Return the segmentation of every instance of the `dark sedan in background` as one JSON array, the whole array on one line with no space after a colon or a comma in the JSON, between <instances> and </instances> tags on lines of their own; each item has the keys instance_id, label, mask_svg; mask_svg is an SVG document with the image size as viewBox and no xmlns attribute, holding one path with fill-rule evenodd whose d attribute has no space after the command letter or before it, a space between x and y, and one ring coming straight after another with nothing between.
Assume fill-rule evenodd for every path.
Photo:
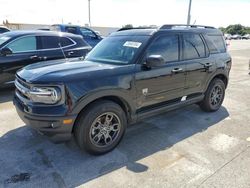
<instances>
[{"instance_id":1,"label":"dark sedan in background","mask_svg":"<svg viewBox=\"0 0 250 188\"><path fill-rule=\"evenodd\" d=\"M15 78L15 74L17 70L27 65L38 62L43 62L43 60L45 65L47 61L52 60L67 58L85 57L86 54L91 50L91 46L86 43L81 36L68 33L64 33L48 31L12 31L0 35L0 88L12 84Z\"/></svg>"}]
</instances>

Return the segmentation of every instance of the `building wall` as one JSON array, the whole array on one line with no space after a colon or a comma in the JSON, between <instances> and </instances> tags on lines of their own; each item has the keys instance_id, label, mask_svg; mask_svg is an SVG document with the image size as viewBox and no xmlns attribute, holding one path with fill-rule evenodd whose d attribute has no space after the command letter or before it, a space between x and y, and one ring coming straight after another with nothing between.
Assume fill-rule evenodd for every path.
<instances>
[{"instance_id":1,"label":"building wall","mask_svg":"<svg viewBox=\"0 0 250 188\"><path fill-rule=\"evenodd\" d=\"M30 30L45 29L49 29L50 27L50 25L36 24L31 24L15 23L6 23L5 26L12 30ZM94 30L95 31L101 32L99 33L104 36L108 36L111 33L119 29L120 28L112 27L102 27L94 26L90 28Z\"/></svg>"}]
</instances>

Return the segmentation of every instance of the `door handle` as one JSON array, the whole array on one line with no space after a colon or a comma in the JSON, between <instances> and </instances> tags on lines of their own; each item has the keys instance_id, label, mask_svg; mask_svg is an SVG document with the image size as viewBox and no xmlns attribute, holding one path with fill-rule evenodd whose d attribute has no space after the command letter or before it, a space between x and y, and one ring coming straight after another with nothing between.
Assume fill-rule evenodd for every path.
<instances>
[{"instance_id":1,"label":"door handle","mask_svg":"<svg viewBox=\"0 0 250 188\"><path fill-rule=\"evenodd\" d=\"M69 56L75 53L73 52L75 51L72 51L68 52L68 54Z\"/></svg>"},{"instance_id":2,"label":"door handle","mask_svg":"<svg viewBox=\"0 0 250 188\"><path fill-rule=\"evenodd\" d=\"M178 73L183 72L183 69L181 68L175 68L170 72L174 73Z\"/></svg>"},{"instance_id":3,"label":"door handle","mask_svg":"<svg viewBox=\"0 0 250 188\"><path fill-rule=\"evenodd\" d=\"M40 59L46 61L47 59L47 57L45 55L44 57L40 57Z\"/></svg>"},{"instance_id":4,"label":"door handle","mask_svg":"<svg viewBox=\"0 0 250 188\"><path fill-rule=\"evenodd\" d=\"M212 63L206 63L204 64L205 68L208 68L212 66L214 64Z\"/></svg>"},{"instance_id":5,"label":"door handle","mask_svg":"<svg viewBox=\"0 0 250 188\"><path fill-rule=\"evenodd\" d=\"M34 56L30 56L31 61L32 60L34 60L38 59L38 56L37 55L32 55Z\"/></svg>"}]
</instances>

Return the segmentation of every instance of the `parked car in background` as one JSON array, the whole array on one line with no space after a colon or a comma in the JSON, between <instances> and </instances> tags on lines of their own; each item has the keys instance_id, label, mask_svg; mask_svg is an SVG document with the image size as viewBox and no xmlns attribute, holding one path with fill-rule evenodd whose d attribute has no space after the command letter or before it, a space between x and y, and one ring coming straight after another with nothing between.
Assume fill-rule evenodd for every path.
<instances>
[{"instance_id":1,"label":"parked car in background","mask_svg":"<svg viewBox=\"0 0 250 188\"><path fill-rule=\"evenodd\" d=\"M10 31L7 27L1 26L0 27L0 34Z\"/></svg>"},{"instance_id":2,"label":"parked car in background","mask_svg":"<svg viewBox=\"0 0 250 188\"><path fill-rule=\"evenodd\" d=\"M45 65L47 63L44 61L66 58L84 57L92 48L83 40L81 36L71 34L67 33L63 33L48 31L12 31L0 35L0 88L10 84L14 81L16 71L21 68L27 65L38 62L43 61Z\"/></svg>"},{"instance_id":3,"label":"parked car in background","mask_svg":"<svg viewBox=\"0 0 250 188\"><path fill-rule=\"evenodd\" d=\"M238 40L242 39L242 36L238 34L234 34L236 35L232 35L231 39Z\"/></svg>"},{"instance_id":4,"label":"parked car in background","mask_svg":"<svg viewBox=\"0 0 250 188\"><path fill-rule=\"evenodd\" d=\"M232 35L230 34L224 34L225 41L226 40L231 40L232 39Z\"/></svg>"},{"instance_id":5,"label":"parked car in background","mask_svg":"<svg viewBox=\"0 0 250 188\"><path fill-rule=\"evenodd\" d=\"M86 42L91 46L93 47L103 39L101 36L94 31L89 28L85 27L77 26L78 25L73 25L67 24L69 25L61 24L53 24L50 29L54 31L66 32L75 34L80 35L81 35Z\"/></svg>"},{"instance_id":6,"label":"parked car in background","mask_svg":"<svg viewBox=\"0 0 250 188\"><path fill-rule=\"evenodd\" d=\"M17 89L15 94L14 101L18 114L25 123L48 136L56 142L69 140L73 134L77 143L81 148L95 154L102 154L114 149L121 140L125 132L127 125L160 113L193 104L198 104L202 110L209 112L217 111L221 106L224 98L231 66L231 57L227 51L223 35L218 29L209 26L165 25L156 29L133 29L115 32L101 41L86 57L83 62L66 63L60 64L60 61L45 67L35 64L17 71L15 84Z\"/></svg>"},{"instance_id":7,"label":"parked car in background","mask_svg":"<svg viewBox=\"0 0 250 188\"><path fill-rule=\"evenodd\" d=\"M250 34L244 34L246 35L242 36L242 39L246 39L246 40L250 39Z\"/></svg>"}]
</instances>

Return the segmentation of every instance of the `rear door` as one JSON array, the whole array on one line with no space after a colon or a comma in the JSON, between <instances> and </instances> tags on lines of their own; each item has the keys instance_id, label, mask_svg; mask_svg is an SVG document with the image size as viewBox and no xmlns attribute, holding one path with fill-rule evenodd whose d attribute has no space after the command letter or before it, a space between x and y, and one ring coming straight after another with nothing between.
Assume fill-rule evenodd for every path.
<instances>
[{"instance_id":1,"label":"rear door","mask_svg":"<svg viewBox=\"0 0 250 188\"><path fill-rule=\"evenodd\" d=\"M12 50L12 54L5 56L1 56L0 61L0 66L1 64L0 71L1 77L0 82L1 84L11 82L15 79L15 74L17 70L27 65L40 61L39 57L40 55L39 51L38 50L38 46L37 37L35 36L24 36L26 37L21 37L14 40L7 44L8 45L4 46Z\"/></svg>"},{"instance_id":2,"label":"rear door","mask_svg":"<svg viewBox=\"0 0 250 188\"><path fill-rule=\"evenodd\" d=\"M88 52L89 52L91 48L86 42L85 43L81 37L70 38L66 37L60 37L60 43L63 49L64 53L67 58L81 57L85 57Z\"/></svg>"},{"instance_id":3,"label":"rear door","mask_svg":"<svg viewBox=\"0 0 250 188\"><path fill-rule=\"evenodd\" d=\"M203 93L205 83L208 75L210 74L213 67L215 65L208 56L209 56L207 47L204 42L202 35L195 33L183 33L182 36L183 41L182 60L185 62L186 66L186 80L185 95L187 96L192 95L190 96L195 96L200 94Z\"/></svg>"},{"instance_id":4,"label":"rear door","mask_svg":"<svg viewBox=\"0 0 250 188\"><path fill-rule=\"evenodd\" d=\"M137 72L135 77L136 79L137 101L137 105L140 110L145 110L149 107L153 105L159 105L164 102L172 102L178 99L183 96L183 94L185 83L185 63L180 61L179 62L180 58L179 54L180 50L179 34L168 34L166 35L161 35L155 38L149 46L146 52L145 57L143 61L150 55L160 55L164 58L165 62L164 66L151 68L151 70L143 69L143 65L141 71ZM142 64L145 62L140 62Z\"/></svg>"},{"instance_id":5,"label":"rear door","mask_svg":"<svg viewBox=\"0 0 250 188\"><path fill-rule=\"evenodd\" d=\"M52 60L60 59L64 58L63 50L61 45L60 43L59 36L40 36L39 39L39 44L40 42L39 48L41 56L41 58L40 56L41 61Z\"/></svg>"}]
</instances>

